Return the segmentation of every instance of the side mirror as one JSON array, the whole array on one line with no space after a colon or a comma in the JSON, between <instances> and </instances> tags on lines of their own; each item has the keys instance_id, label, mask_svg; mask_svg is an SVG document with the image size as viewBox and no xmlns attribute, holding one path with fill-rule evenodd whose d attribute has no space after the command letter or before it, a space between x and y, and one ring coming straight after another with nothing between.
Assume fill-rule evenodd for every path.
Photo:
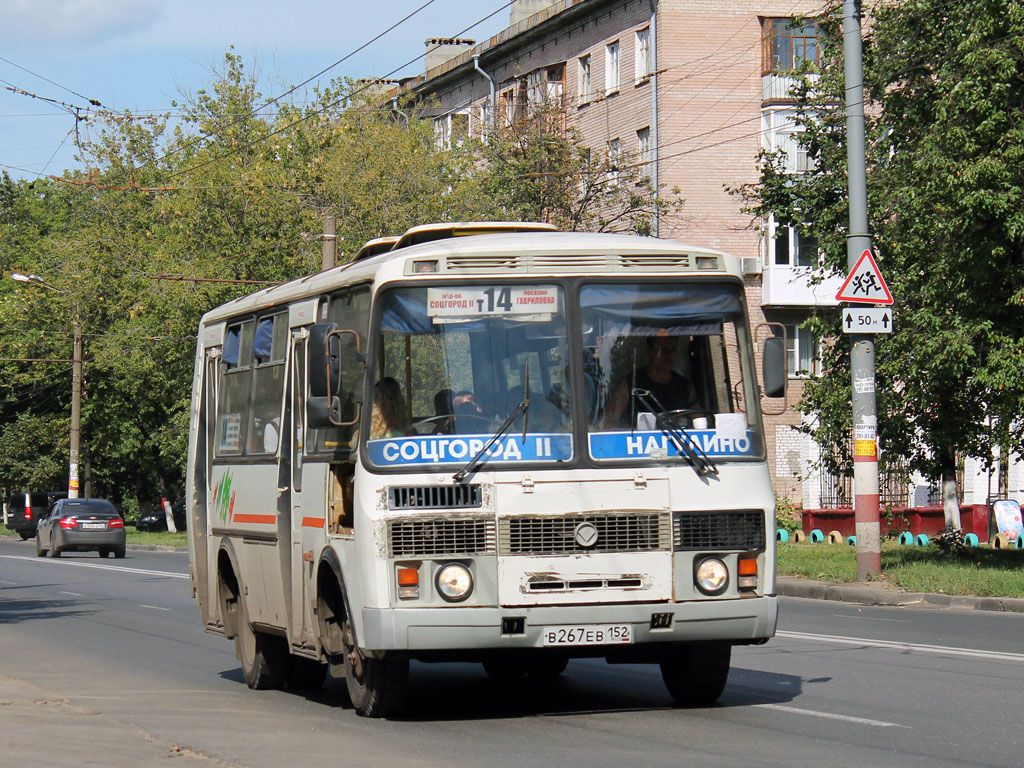
<instances>
[{"instance_id":1,"label":"side mirror","mask_svg":"<svg viewBox=\"0 0 1024 768\"><path fill-rule=\"evenodd\" d=\"M786 392L787 378L785 352L786 354L784 338L772 337L764 340L763 344L762 375L765 396L775 398L784 397Z\"/></svg>"},{"instance_id":2,"label":"side mirror","mask_svg":"<svg viewBox=\"0 0 1024 768\"><path fill-rule=\"evenodd\" d=\"M334 323L319 323L311 327L308 348L308 378L311 397L323 398L336 393L336 389L340 383L340 345L336 335L338 326ZM331 391L333 382L335 391Z\"/></svg>"},{"instance_id":3,"label":"side mirror","mask_svg":"<svg viewBox=\"0 0 1024 768\"><path fill-rule=\"evenodd\" d=\"M341 400L345 370L343 358L350 364L350 370L354 371L363 360L358 333L352 330L338 329L335 323L319 323L311 327L308 349L308 380L310 393L306 409L307 426L312 429L351 426L357 423L359 415L357 407L351 418L345 420ZM348 388L349 400L353 400L350 383Z\"/></svg>"}]
</instances>

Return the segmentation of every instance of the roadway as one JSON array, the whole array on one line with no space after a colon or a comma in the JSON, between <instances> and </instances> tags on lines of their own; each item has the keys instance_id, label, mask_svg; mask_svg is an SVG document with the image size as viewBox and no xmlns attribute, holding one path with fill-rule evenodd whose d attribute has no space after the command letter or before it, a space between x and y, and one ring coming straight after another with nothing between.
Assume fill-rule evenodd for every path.
<instances>
[{"instance_id":1,"label":"roadway","mask_svg":"<svg viewBox=\"0 0 1024 768\"><path fill-rule=\"evenodd\" d=\"M101 560L93 553L37 560L33 543L4 538L0 539L0 752L8 766L166 766L168 758L244 768L277 768L297 762L367 766L549 767L558 766L821 766L1021 766L1024 757L1024 615L930 607L876 607L783 597L778 636L765 646L736 648L726 693L714 707L681 711L672 706L656 667L608 665L596 660L574 661L558 681L497 685L475 664L413 665L410 705L402 720L372 721L355 716L339 679L314 694L247 690L230 642L203 632L187 580L187 554L133 551L123 560Z\"/></svg>"}]
</instances>

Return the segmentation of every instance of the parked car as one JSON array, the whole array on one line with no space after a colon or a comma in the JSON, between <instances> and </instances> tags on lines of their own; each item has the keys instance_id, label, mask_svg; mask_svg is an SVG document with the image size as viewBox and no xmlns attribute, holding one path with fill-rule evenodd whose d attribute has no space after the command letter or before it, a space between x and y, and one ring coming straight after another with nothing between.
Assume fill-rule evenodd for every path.
<instances>
[{"instance_id":1,"label":"parked car","mask_svg":"<svg viewBox=\"0 0 1024 768\"><path fill-rule=\"evenodd\" d=\"M101 499L61 499L55 503L49 515L39 522L36 539L36 555L43 558L48 550L52 557L58 557L65 551L98 551L100 557L107 557L112 551L117 558L124 558L126 549L126 534L123 520L115 508L109 501Z\"/></svg>"},{"instance_id":2,"label":"parked car","mask_svg":"<svg viewBox=\"0 0 1024 768\"><path fill-rule=\"evenodd\" d=\"M138 531L168 531L166 514L162 508L157 508L146 514L139 517L135 525ZM176 530L184 531L186 526L185 515L185 504L184 499L180 499L173 504L171 510Z\"/></svg>"},{"instance_id":3,"label":"parked car","mask_svg":"<svg viewBox=\"0 0 1024 768\"><path fill-rule=\"evenodd\" d=\"M55 501L67 497L67 491L53 491L51 492L22 492L12 493L8 499L7 508L8 512L6 524L7 528L18 533L23 541L36 535L38 521L47 515Z\"/></svg>"}]
</instances>

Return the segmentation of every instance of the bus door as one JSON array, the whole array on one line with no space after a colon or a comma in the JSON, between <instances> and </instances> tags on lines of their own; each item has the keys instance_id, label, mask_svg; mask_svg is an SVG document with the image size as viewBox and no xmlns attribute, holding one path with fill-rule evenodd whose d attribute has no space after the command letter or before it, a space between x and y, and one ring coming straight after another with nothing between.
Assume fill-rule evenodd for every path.
<instances>
[{"instance_id":1,"label":"bus door","mask_svg":"<svg viewBox=\"0 0 1024 768\"><path fill-rule=\"evenodd\" d=\"M321 494L307 481L305 405L307 389L306 379L308 331L306 327L294 327L297 319L304 324L313 321L316 304L314 300L302 311L296 312L296 306L292 307L291 351L288 377L289 417L287 427L289 434L287 459L282 449L282 465L288 467L291 511L290 549L291 553L289 634L293 645L315 648L316 640L314 609L315 591L314 576L316 559L323 545L326 517Z\"/></svg>"},{"instance_id":2,"label":"bus door","mask_svg":"<svg viewBox=\"0 0 1024 768\"><path fill-rule=\"evenodd\" d=\"M214 556L210 546L211 528L213 517L211 513L215 490L212 484L212 462L216 444L219 371L224 324L203 329L203 359L198 390L198 437L193 467L194 476L191 490L191 512L189 522L189 533L194 553L196 596L204 624L208 625L212 622L211 611L217 592L215 583L216 567L211 561Z\"/></svg>"}]
</instances>

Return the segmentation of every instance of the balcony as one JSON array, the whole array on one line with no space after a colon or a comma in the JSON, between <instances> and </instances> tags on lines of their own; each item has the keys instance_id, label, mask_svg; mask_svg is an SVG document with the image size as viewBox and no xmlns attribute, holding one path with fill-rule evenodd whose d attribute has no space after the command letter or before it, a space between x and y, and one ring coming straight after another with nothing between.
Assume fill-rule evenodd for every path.
<instances>
[{"instance_id":1,"label":"balcony","mask_svg":"<svg viewBox=\"0 0 1024 768\"><path fill-rule=\"evenodd\" d=\"M762 291L762 305L774 307L831 307L839 305L835 297L842 285L845 276L833 273L819 281L811 281L813 277L821 271L810 267L773 264L768 263L763 272Z\"/></svg>"}]
</instances>

